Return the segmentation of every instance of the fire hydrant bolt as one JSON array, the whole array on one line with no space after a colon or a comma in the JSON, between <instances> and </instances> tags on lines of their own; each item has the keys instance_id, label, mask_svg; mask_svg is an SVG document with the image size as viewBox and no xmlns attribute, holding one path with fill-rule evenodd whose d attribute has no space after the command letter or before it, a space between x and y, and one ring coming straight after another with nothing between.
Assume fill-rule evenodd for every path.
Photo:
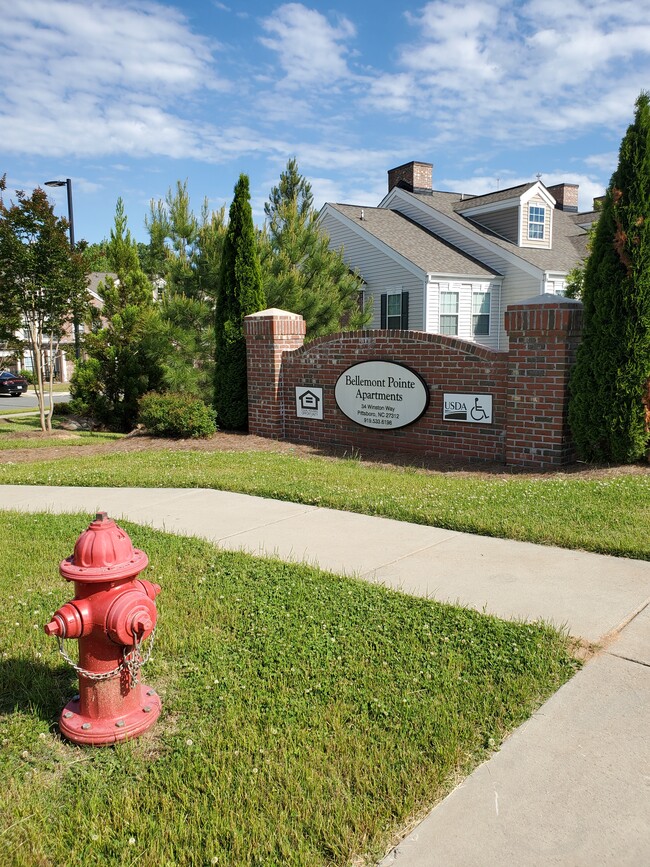
<instances>
[{"instance_id":1,"label":"fire hydrant bolt","mask_svg":"<svg viewBox=\"0 0 650 867\"><path fill-rule=\"evenodd\" d=\"M75 583L75 599L62 605L45 628L46 634L64 638L79 638L79 664L74 666L79 674L79 695L68 703L61 714L59 726L63 735L74 743L100 745L109 744L139 735L154 724L161 710L160 699L152 689L138 682L139 669L144 660L140 653L140 643L151 636L152 641L157 617L155 598L161 590L158 585L136 577L148 564L147 554L133 547L128 535L111 520L105 512L101 512L78 539L72 556L61 562L60 571L63 577Z\"/></svg>"}]
</instances>

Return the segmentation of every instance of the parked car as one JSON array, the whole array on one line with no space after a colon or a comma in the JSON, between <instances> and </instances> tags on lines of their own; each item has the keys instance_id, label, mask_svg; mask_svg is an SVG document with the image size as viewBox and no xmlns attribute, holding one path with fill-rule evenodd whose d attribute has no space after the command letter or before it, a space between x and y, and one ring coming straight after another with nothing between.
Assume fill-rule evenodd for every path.
<instances>
[{"instance_id":1,"label":"parked car","mask_svg":"<svg viewBox=\"0 0 650 867\"><path fill-rule=\"evenodd\" d=\"M28 390L28 383L26 379L20 376L4 370L0 375L0 395L5 394L9 394L13 397L19 396Z\"/></svg>"}]
</instances>

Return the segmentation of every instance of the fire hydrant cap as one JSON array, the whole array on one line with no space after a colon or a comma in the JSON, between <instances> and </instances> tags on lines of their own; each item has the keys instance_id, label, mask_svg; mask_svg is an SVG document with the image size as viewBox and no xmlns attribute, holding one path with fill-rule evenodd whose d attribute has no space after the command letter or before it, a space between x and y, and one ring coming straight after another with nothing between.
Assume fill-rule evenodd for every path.
<instances>
[{"instance_id":1,"label":"fire hydrant cap","mask_svg":"<svg viewBox=\"0 0 650 867\"><path fill-rule=\"evenodd\" d=\"M148 564L148 557L144 551L134 548L128 534L109 518L106 512L99 512L95 519L79 537L75 545L74 553L60 564L60 574L68 580L89 582L112 581L135 576L145 569Z\"/></svg>"}]
</instances>

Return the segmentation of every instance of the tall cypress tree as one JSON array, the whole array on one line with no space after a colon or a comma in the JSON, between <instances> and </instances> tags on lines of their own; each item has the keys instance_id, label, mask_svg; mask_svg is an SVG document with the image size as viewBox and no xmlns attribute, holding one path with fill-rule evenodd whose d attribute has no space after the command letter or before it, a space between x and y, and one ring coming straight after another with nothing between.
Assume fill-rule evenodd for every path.
<instances>
[{"instance_id":1,"label":"tall cypress tree","mask_svg":"<svg viewBox=\"0 0 650 867\"><path fill-rule=\"evenodd\" d=\"M577 451L586 460L632 462L643 456L649 441L648 423L650 370L650 95L643 91L636 101L635 118L621 143L618 166L609 184L584 274L584 331L571 381L569 419Z\"/></svg>"},{"instance_id":2,"label":"tall cypress tree","mask_svg":"<svg viewBox=\"0 0 650 867\"><path fill-rule=\"evenodd\" d=\"M228 429L246 429L248 416L247 394L246 349L243 327L243 320L245 316L263 309L265 304L257 245L250 204L249 181L247 175L241 174L234 190L234 197L229 214L229 222L222 253L219 281L219 291L216 301L215 328L216 357L215 362L215 407L218 425Z\"/></svg>"}]
</instances>

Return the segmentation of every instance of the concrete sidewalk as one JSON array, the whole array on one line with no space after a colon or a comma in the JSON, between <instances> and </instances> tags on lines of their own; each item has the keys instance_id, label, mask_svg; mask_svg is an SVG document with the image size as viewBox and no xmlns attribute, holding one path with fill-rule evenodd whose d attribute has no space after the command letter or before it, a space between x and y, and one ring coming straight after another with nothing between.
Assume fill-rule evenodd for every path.
<instances>
[{"instance_id":1,"label":"concrete sidewalk","mask_svg":"<svg viewBox=\"0 0 650 867\"><path fill-rule=\"evenodd\" d=\"M523 725L491 760L482 765L447 798L381 863L418 867L437 865L642 865L650 862L650 615L650 563L475 536L389 520L211 490L84 488L0 486L0 508L39 511L93 513L102 509L115 519L124 518L172 532L200 536L227 548L312 564L412 593L461 604L506 618L543 619L567 628L572 635L603 644L606 649Z\"/></svg>"}]
</instances>

